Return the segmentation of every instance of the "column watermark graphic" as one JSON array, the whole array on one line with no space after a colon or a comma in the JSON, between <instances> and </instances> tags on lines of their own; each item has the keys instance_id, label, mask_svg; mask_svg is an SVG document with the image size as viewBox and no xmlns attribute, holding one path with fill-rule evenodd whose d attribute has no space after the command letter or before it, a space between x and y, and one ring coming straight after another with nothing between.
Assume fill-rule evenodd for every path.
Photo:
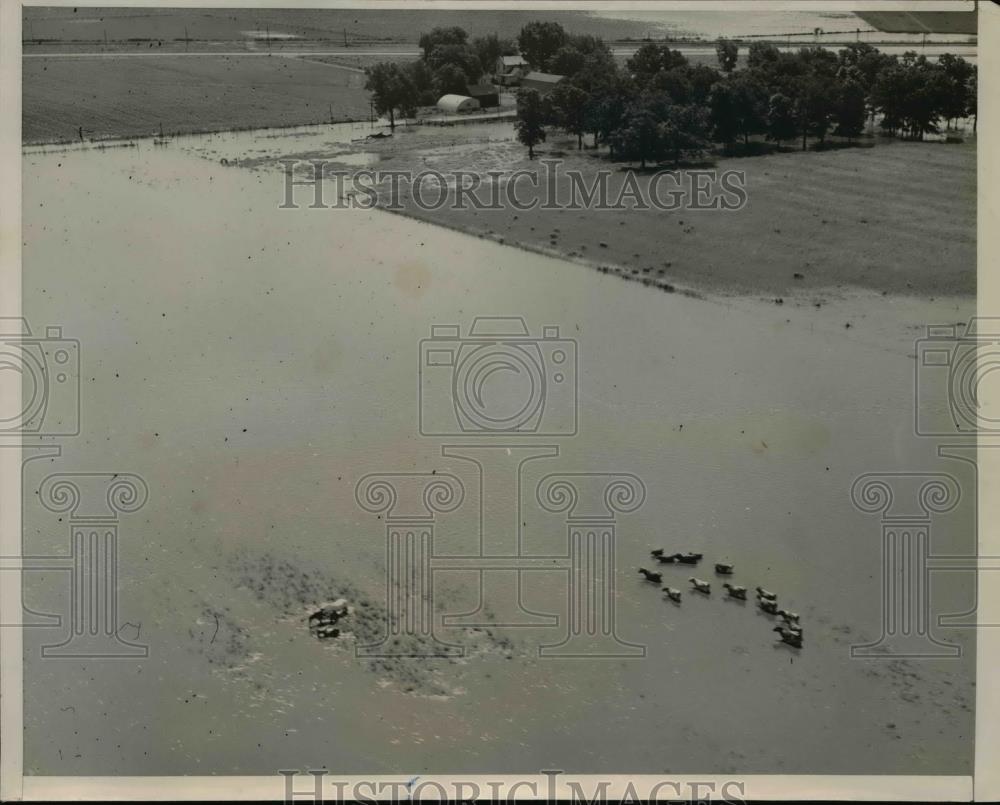
<instances>
[{"instance_id":1,"label":"column watermark graphic","mask_svg":"<svg viewBox=\"0 0 1000 805\"><path fill-rule=\"evenodd\" d=\"M943 474L899 474L870 474L859 477L852 486L852 501L860 511L879 514L882 528L882 634L876 642L851 646L851 657L959 657L960 647L938 639L933 635L930 595L931 524L933 515L951 511L958 505L961 495L959 484L953 477Z\"/></svg>"},{"instance_id":2,"label":"column watermark graphic","mask_svg":"<svg viewBox=\"0 0 1000 805\"><path fill-rule=\"evenodd\" d=\"M622 474L577 473L548 475L537 486L537 500L545 510L566 514L567 543L566 568L567 637L559 642L540 646L540 656L586 657L596 653L602 656L645 656L645 646L622 640L616 633L615 604L616 538L617 515L636 511L644 504L647 489L637 476Z\"/></svg>"},{"instance_id":3,"label":"column watermark graphic","mask_svg":"<svg viewBox=\"0 0 1000 805\"><path fill-rule=\"evenodd\" d=\"M384 516L386 547L386 636L382 642L356 647L357 656L453 656L462 654L461 647L448 644L435 634L433 605L433 541L436 514L451 511L461 505L465 490L457 476L424 473L401 474L366 475L356 486L357 503L368 512ZM414 639L401 646L398 641L401 634Z\"/></svg>"},{"instance_id":4,"label":"column watermark graphic","mask_svg":"<svg viewBox=\"0 0 1000 805\"><path fill-rule=\"evenodd\" d=\"M464 337L460 325L435 325L418 346L417 430L422 437L440 440L440 456L467 464L475 474L469 483L479 507L475 520L477 533L467 536L467 550L458 555L435 550L436 516L454 513L465 503L466 486L456 474L379 472L359 479L355 494L360 508L385 518L387 619L386 638L376 646L358 646L358 653L369 657L373 651L393 656L454 656L463 650L442 637L444 629L467 627L529 628L553 634L537 644L541 657L643 657L646 647L619 637L616 622L616 543L619 517L638 511L646 499L646 486L636 474L625 472L550 473L526 491L525 476L536 464L560 457L560 441L578 434L578 360L577 341L561 336L558 326L546 325L534 337L522 317L486 316L476 318ZM543 512L565 515L565 552L554 554L529 551L524 538L525 507L535 505ZM433 598L435 574L462 571L474 578L476 605L464 611L451 611ZM527 578L542 571L562 578L565 606L562 612L538 612L526 601Z\"/></svg>"},{"instance_id":5,"label":"column watermark graphic","mask_svg":"<svg viewBox=\"0 0 1000 805\"><path fill-rule=\"evenodd\" d=\"M89 658L139 658L148 656L148 646L122 638L118 613L118 528L121 514L136 513L148 500L148 487L140 476L114 473L59 473L47 477L40 486L39 497L47 510L64 514L68 520L71 553L69 611L69 634L62 643L41 646L42 657Z\"/></svg>"}]
</instances>

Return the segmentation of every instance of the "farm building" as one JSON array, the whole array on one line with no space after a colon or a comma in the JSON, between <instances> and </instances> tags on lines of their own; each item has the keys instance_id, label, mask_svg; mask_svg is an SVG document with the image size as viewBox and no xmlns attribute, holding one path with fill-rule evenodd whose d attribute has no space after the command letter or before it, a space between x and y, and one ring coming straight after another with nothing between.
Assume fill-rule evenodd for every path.
<instances>
[{"instance_id":1,"label":"farm building","mask_svg":"<svg viewBox=\"0 0 1000 805\"><path fill-rule=\"evenodd\" d=\"M533 71L526 74L521 81L521 87L536 90L543 96L552 91L555 87L565 76Z\"/></svg>"},{"instance_id":2,"label":"farm building","mask_svg":"<svg viewBox=\"0 0 1000 805\"><path fill-rule=\"evenodd\" d=\"M491 84L477 84L467 86L467 95L478 101L480 108L499 107L500 103L498 90Z\"/></svg>"},{"instance_id":3,"label":"farm building","mask_svg":"<svg viewBox=\"0 0 1000 805\"><path fill-rule=\"evenodd\" d=\"M497 59L495 67L495 81L502 86L514 86L518 85L523 77L530 69L527 63L521 55L513 55L511 56L502 56Z\"/></svg>"},{"instance_id":4,"label":"farm building","mask_svg":"<svg viewBox=\"0 0 1000 805\"><path fill-rule=\"evenodd\" d=\"M445 112L453 113L457 113L473 111L480 108L479 102L474 98L462 95L452 94L446 94L439 99L436 104L437 108Z\"/></svg>"}]
</instances>

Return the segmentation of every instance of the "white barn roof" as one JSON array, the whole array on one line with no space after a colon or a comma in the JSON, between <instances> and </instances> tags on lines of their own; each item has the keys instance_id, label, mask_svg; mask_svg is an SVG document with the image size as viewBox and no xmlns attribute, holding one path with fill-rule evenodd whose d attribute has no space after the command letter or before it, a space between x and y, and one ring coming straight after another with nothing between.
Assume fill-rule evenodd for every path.
<instances>
[{"instance_id":1,"label":"white barn roof","mask_svg":"<svg viewBox=\"0 0 1000 805\"><path fill-rule=\"evenodd\" d=\"M524 81L541 83L554 85L561 81L564 77L563 75L540 72L541 71L534 71L527 73L524 77Z\"/></svg>"}]
</instances>

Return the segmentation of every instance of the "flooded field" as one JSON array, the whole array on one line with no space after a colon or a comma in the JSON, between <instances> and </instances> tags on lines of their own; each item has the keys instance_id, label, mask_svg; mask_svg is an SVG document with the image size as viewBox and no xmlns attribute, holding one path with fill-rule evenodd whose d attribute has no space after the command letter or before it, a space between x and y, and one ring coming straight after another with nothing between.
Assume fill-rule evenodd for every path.
<instances>
[{"instance_id":1,"label":"flooded field","mask_svg":"<svg viewBox=\"0 0 1000 805\"><path fill-rule=\"evenodd\" d=\"M34 555L67 552L67 524L35 503L33 490L50 472L135 472L150 488L146 506L120 519L119 620L124 638L150 646L147 660L42 660L39 646L61 641L61 629L30 629L25 638L25 770L46 775L274 774L281 768L328 768L342 773L521 772L968 774L972 768L975 646L971 630L935 627L937 636L965 650L955 659L851 659L850 645L877 641L881 632L881 526L850 503L851 483L866 472L950 472L972 489L966 462L938 459L933 442L913 435L914 343L928 323L966 322L976 306L973 296L929 299L838 290L821 309L791 296L780 306L748 296L698 299L656 291L574 264L376 210L279 210L283 177L265 163L323 142L336 154L367 127L214 136L114 149L26 149L24 157L24 310L36 332L54 324L81 343L81 435L65 441L61 457L28 462L25 471L25 546ZM554 326L576 352L576 434L495 439L490 478L509 478L527 451L543 453L523 466L519 495L482 494L466 438L421 436L421 343L436 325L460 325L461 339L477 317L523 316L533 337ZM480 603L477 572L455 561L435 578L434 606L439 616L480 610L482 625L449 625L438 636L465 649L461 659L355 658L355 643L378 640L386 610L386 523L357 503L357 482L376 473L454 475L466 489L463 505L435 519L435 556L455 558L504 545L539 558L519 583L521 610L510 610L511 574L488 580ZM615 630L623 645L645 646L645 657L539 658L538 645L558 643L566 628L567 516L541 508L535 487L550 473L619 473L641 480L644 504L616 518ZM801 652L775 642L774 620L749 603L723 600L713 562L735 563L734 583L771 589L802 618L808 640ZM664 584L685 589L678 607L637 574L653 547L704 552L706 561L693 573L714 583L710 598L687 592L691 568L663 565ZM934 524L933 553L966 554L975 549L970 499ZM352 635L319 642L307 628L310 610L342 595L355 607ZM61 573L30 573L25 579L27 605L36 612L64 611L67 589ZM934 576L934 612L962 612L975 602L965 573ZM233 156L261 158L254 168L221 165Z\"/></svg>"}]
</instances>

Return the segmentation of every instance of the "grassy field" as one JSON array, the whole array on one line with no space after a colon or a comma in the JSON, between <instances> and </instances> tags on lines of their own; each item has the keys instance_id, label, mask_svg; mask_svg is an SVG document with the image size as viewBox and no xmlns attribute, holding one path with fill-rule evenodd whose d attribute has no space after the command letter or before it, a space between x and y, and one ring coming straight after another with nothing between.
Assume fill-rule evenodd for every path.
<instances>
[{"instance_id":1,"label":"grassy field","mask_svg":"<svg viewBox=\"0 0 1000 805\"><path fill-rule=\"evenodd\" d=\"M450 203L437 211L420 210L403 188L402 202L408 215L482 236L577 260L665 290L676 287L763 295L777 299L789 295L819 305L836 288L861 287L880 292L926 296L973 295L976 289L976 145L885 141L870 148L850 148L820 152L792 152L718 161L715 169L744 171L748 203L740 210L533 209L455 210ZM435 135L404 136L366 149L392 154L392 168L487 171L542 170L539 161L529 162L522 145L466 138L460 128ZM591 177L597 168L610 169L609 198L616 199L627 175L622 166L575 151L576 141L550 139L539 156L562 158L561 172L575 167ZM569 196L569 181L562 172L557 183L561 199ZM522 201L532 197L529 183L521 181L517 197ZM649 172L637 174L639 183L649 183Z\"/></svg>"},{"instance_id":2,"label":"grassy field","mask_svg":"<svg viewBox=\"0 0 1000 805\"><path fill-rule=\"evenodd\" d=\"M281 56L267 57L180 56L155 58L25 59L23 66L23 143L76 140L81 125L87 138L150 135L162 127L168 133L206 131L364 119L369 115L369 100L362 73L328 64Z\"/></svg>"}]
</instances>

